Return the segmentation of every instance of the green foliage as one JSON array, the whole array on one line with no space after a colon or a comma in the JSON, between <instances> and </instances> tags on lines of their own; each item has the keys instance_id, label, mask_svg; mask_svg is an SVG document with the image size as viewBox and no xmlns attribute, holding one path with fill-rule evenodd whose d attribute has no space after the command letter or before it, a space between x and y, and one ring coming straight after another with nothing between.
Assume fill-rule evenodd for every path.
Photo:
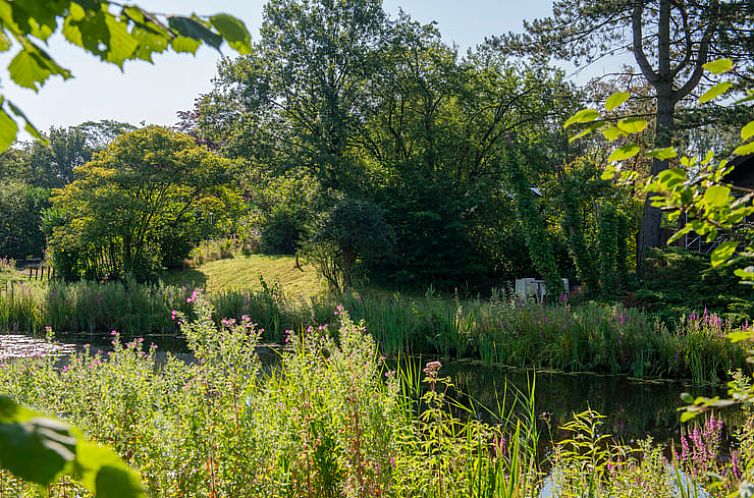
<instances>
[{"instance_id":1,"label":"green foliage","mask_svg":"<svg viewBox=\"0 0 754 498\"><path fill-rule=\"evenodd\" d=\"M416 22L403 12L391 20L377 1L355 0L340 3L275 1L268 5L260 34L252 55L222 62L214 91L200 99L196 112L197 137L219 145L228 155L248 161L250 190L259 182L271 191L292 177L307 179L301 190L314 187L316 194L305 203L292 194L281 200L268 193L252 195L252 208L260 212L259 230L274 249L287 251L342 198L376 203L395 234L395 258L369 263L371 275L387 283L414 288L431 285L448 290L461 286L481 290L530 268L523 234L508 220L516 216L506 176L506 136L515 129L528 149L532 182L552 173L551 165L560 160L553 138L559 132L548 125L549 116L570 111L580 100L561 72L539 63L523 67L511 62L503 51L487 43L464 55L444 43L436 27Z\"/></svg>"},{"instance_id":2,"label":"green foliage","mask_svg":"<svg viewBox=\"0 0 754 498\"><path fill-rule=\"evenodd\" d=\"M0 182L0 227L0 257L8 257L18 259L24 259L30 256L39 257L43 256L45 247L45 238L40 226L43 211L49 206L48 195L48 190L32 186L13 180Z\"/></svg>"},{"instance_id":3,"label":"green foliage","mask_svg":"<svg viewBox=\"0 0 754 498\"><path fill-rule=\"evenodd\" d=\"M633 447L615 442L602 432L601 415L591 410L577 414L563 427L569 437L555 444L545 465L538 460L538 450L550 447L540 439L533 391L524 395L508 393L514 400L488 412L494 424L480 421L482 407L456 400L454 387L439 361L430 361L421 372L409 362L389 371L363 322L355 323L343 307L336 308L335 324L286 333L288 344L275 368L265 366L257 352L264 333L246 317L214 325L212 309L199 293L194 304L195 321L180 315L182 331L197 362L183 362L170 355L158 362L155 347L146 348L140 339L124 344L117 333L107 357L88 351L72 355L62 370L55 367L56 357L29 359L8 363L0 371L0 388L16 399L63 414L94 440L106 440L142 474L146 495L163 496L361 497L370 495L404 497L420 496L529 498L547 487L566 496L582 496L586 489L593 498L638 496L644 493L663 498L674 496L674 470L662 456L664 448L646 440ZM704 440L704 463L680 453L673 463L697 481L728 493L745 481L733 459L708 464L706 456L719 454L719 431ZM20 495L60 497L81 491L78 487L54 487L45 494L5 474L3 487ZM750 428L740 436L740 463L753 458ZM698 454L702 448L692 439L689 447Z\"/></svg>"},{"instance_id":4,"label":"green foliage","mask_svg":"<svg viewBox=\"0 0 754 498\"><path fill-rule=\"evenodd\" d=\"M612 204L606 203L601 208L598 236L600 287L603 298L610 298L625 290L628 276L626 261L628 256L626 240L628 236L626 218Z\"/></svg>"},{"instance_id":5,"label":"green foliage","mask_svg":"<svg viewBox=\"0 0 754 498\"><path fill-rule=\"evenodd\" d=\"M152 62L152 55L170 50L195 53L199 46L204 43L218 49L225 40L236 51L246 54L250 49L250 36L242 23L228 14L218 14L206 20L194 15L190 17L158 15L147 11L136 5L123 5L105 0L98 0L85 4L64 0L51 2L34 2L28 3L4 2L0 11L2 30L0 34L0 51L18 50L8 66L9 78L17 85L38 91L50 77L57 76L67 79L72 77L72 72L59 64L41 47L56 33L60 31L67 41L104 61L122 67L127 60L138 60ZM3 97L0 101L0 150L6 150L15 139L19 128L16 120L24 121L26 130L36 137L41 137L23 111Z\"/></svg>"},{"instance_id":6,"label":"green foliage","mask_svg":"<svg viewBox=\"0 0 754 498\"><path fill-rule=\"evenodd\" d=\"M76 169L77 179L53 195L51 210L46 220L53 260L63 277L81 277L103 279L122 278L129 273L139 280L153 279L163 267L180 266L191 248L200 240L212 235L223 235L219 231L230 227L240 203L239 195L227 187L234 167L232 163L195 144L190 137L159 127L147 127L119 137L91 161Z\"/></svg>"},{"instance_id":7,"label":"green foliage","mask_svg":"<svg viewBox=\"0 0 754 498\"><path fill-rule=\"evenodd\" d=\"M683 249L668 248L651 252L647 267L650 271L644 279L642 287L636 294L639 305L667 320L677 320L683 315L688 315L694 312L701 313L705 308L712 312L719 313L737 323L741 322L754 314L754 298L749 287L741 285L732 267L713 268L706 255L690 252Z\"/></svg>"},{"instance_id":8,"label":"green foliage","mask_svg":"<svg viewBox=\"0 0 754 498\"><path fill-rule=\"evenodd\" d=\"M301 330L311 323L330 324L332 309L339 303L345 304L356 318L365 320L384 351L390 354L416 353L439 354L446 357L477 358L489 364L557 369L572 372L588 371L611 374L625 374L640 378L668 378L691 379L699 383L717 382L732 368L746 368L744 349L727 341L725 335L737 330L733 323L714 314L698 312L694 321L688 316L669 324L641 311L598 304L578 306L548 306L476 300L455 300L436 296L414 297L368 293L313 296L307 301L286 297L279 286L265 283L253 290L238 289L211 292L205 297L218 312L213 319L251 317L268 332L268 339L279 340L286 330ZM105 333L115 328L130 337L153 333L172 335L176 326L170 315L173 310L192 316L188 300L193 293L191 288L141 286L135 283L96 284L80 282L73 284L58 284L48 289L16 285L7 293L0 294L0 330L39 332L47 325L70 332Z\"/></svg>"},{"instance_id":9,"label":"green foliage","mask_svg":"<svg viewBox=\"0 0 754 498\"><path fill-rule=\"evenodd\" d=\"M30 483L48 486L64 475L75 476L84 488L98 497L107 498L135 498L146 497L140 476L132 470L110 449L86 440L78 430L59 420L46 417L37 412L23 406L6 396L0 396L0 466L19 478Z\"/></svg>"},{"instance_id":10,"label":"green foliage","mask_svg":"<svg viewBox=\"0 0 754 498\"><path fill-rule=\"evenodd\" d=\"M529 253L535 268L543 277L550 300L554 301L563 293L564 289L553 251L552 244L548 236L543 218L540 213L534 194L531 189L531 184L522 169L520 157L515 154L509 159L508 168L509 181L512 186L519 220L526 237Z\"/></svg>"},{"instance_id":11,"label":"green foliage","mask_svg":"<svg viewBox=\"0 0 754 498\"><path fill-rule=\"evenodd\" d=\"M381 211L377 205L366 201L346 199L337 203L319 227L311 242L314 246L324 244L324 248L319 249L310 247L309 250L319 255L310 258L322 276L335 285L334 290L339 291L352 288L354 267L364 258L378 259L388 257L394 242L394 235L391 227L385 222ZM336 276L338 271L342 271L342 287L337 285L340 279Z\"/></svg>"}]
</instances>

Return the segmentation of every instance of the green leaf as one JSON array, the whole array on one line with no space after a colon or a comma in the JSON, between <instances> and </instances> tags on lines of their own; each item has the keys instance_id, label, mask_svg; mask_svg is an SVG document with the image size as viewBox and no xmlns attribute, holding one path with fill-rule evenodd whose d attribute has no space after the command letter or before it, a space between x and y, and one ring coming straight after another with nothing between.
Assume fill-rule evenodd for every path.
<instances>
[{"instance_id":1,"label":"green leaf","mask_svg":"<svg viewBox=\"0 0 754 498\"><path fill-rule=\"evenodd\" d=\"M12 80L20 86L38 91L41 85L52 75L59 75L66 79L71 77L70 72L60 66L43 51L29 42L27 46L16 55L8 66L8 71Z\"/></svg>"},{"instance_id":2,"label":"green leaf","mask_svg":"<svg viewBox=\"0 0 754 498\"><path fill-rule=\"evenodd\" d=\"M242 55L251 53L251 36L244 23L235 17L227 14L216 14L209 19L211 23L226 41L228 45Z\"/></svg>"},{"instance_id":3,"label":"green leaf","mask_svg":"<svg viewBox=\"0 0 754 498\"><path fill-rule=\"evenodd\" d=\"M614 93L606 99L605 107L607 111L611 111L615 109L625 103L630 97L630 92L623 92L619 91Z\"/></svg>"},{"instance_id":4,"label":"green leaf","mask_svg":"<svg viewBox=\"0 0 754 498\"><path fill-rule=\"evenodd\" d=\"M639 133L647 128L648 124L647 120L639 118L625 118L618 121L617 126L621 130L629 134Z\"/></svg>"},{"instance_id":5,"label":"green leaf","mask_svg":"<svg viewBox=\"0 0 754 498\"><path fill-rule=\"evenodd\" d=\"M741 129L741 137L743 141L747 141L748 140L753 136L754 136L754 120L749 122Z\"/></svg>"},{"instance_id":6,"label":"green leaf","mask_svg":"<svg viewBox=\"0 0 754 498\"><path fill-rule=\"evenodd\" d=\"M218 50L221 45L223 40L221 36L213 32L201 23L195 19L181 16L168 16L168 26L181 36L202 41L214 48Z\"/></svg>"},{"instance_id":7,"label":"green leaf","mask_svg":"<svg viewBox=\"0 0 754 498\"><path fill-rule=\"evenodd\" d=\"M616 168L612 165L607 165L606 169L603 171L600 178L605 181L610 180L614 178L617 172Z\"/></svg>"},{"instance_id":8,"label":"green leaf","mask_svg":"<svg viewBox=\"0 0 754 498\"><path fill-rule=\"evenodd\" d=\"M109 45L106 51L106 60L121 67L126 60L129 60L139 44L128 31L128 23L120 21L111 15L106 15L105 20L106 25L109 32Z\"/></svg>"},{"instance_id":9,"label":"green leaf","mask_svg":"<svg viewBox=\"0 0 754 498\"><path fill-rule=\"evenodd\" d=\"M703 197L704 203L707 207L712 209L722 207L728 204L731 190L731 188L720 185L713 185L707 189Z\"/></svg>"},{"instance_id":10,"label":"green leaf","mask_svg":"<svg viewBox=\"0 0 754 498\"><path fill-rule=\"evenodd\" d=\"M665 148L653 149L648 152L648 156L656 158L660 160L668 160L677 157L678 153L674 147L667 147Z\"/></svg>"},{"instance_id":11,"label":"green leaf","mask_svg":"<svg viewBox=\"0 0 754 498\"><path fill-rule=\"evenodd\" d=\"M602 130L602 133L605 138L610 141L614 141L623 136L625 136L626 133L616 126L612 126L606 128Z\"/></svg>"},{"instance_id":12,"label":"green leaf","mask_svg":"<svg viewBox=\"0 0 754 498\"><path fill-rule=\"evenodd\" d=\"M683 402L689 404L693 403L694 399L692 395L686 392L683 392L680 397Z\"/></svg>"},{"instance_id":13,"label":"green leaf","mask_svg":"<svg viewBox=\"0 0 754 498\"><path fill-rule=\"evenodd\" d=\"M613 162L622 161L628 159L637 155L640 151L639 145L634 144L627 144L613 151L608 158L608 162Z\"/></svg>"},{"instance_id":14,"label":"green leaf","mask_svg":"<svg viewBox=\"0 0 754 498\"><path fill-rule=\"evenodd\" d=\"M575 124L588 123L592 122L599 118L600 114L596 110L590 109L582 109L575 114L571 117L564 123L563 128L567 128Z\"/></svg>"},{"instance_id":15,"label":"green leaf","mask_svg":"<svg viewBox=\"0 0 754 498\"><path fill-rule=\"evenodd\" d=\"M571 143L577 140L594 132L595 130L600 128L604 124L600 123L596 123L586 127L577 134L572 136L567 140Z\"/></svg>"},{"instance_id":16,"label":"green leaf","mask_svg":"<svg viewBox=\"0 0 754 498\"><path fill-rule=\"evenodd\" d=\"M99 498L137 498L146 497L142 482L138 474L127 466L112 450L89 442L84 442L79 445L77 463L79 464L82 484Z\"/></svg>"},{"instance_id":17,"label":"green leaf","mask_svg":"<svg viewBox=\"0 0 754 498\"><path fill-rule=\"evenodd\" d=\"M49 485L74 460L76 443L69 426L53 419L38 417L36 413L16 403L3 395L0 399L0 465L24 480L43 485Z\"/></svg>"},{"instance_id":18,"label":"green leaf","mask_svg":"<svg viewBox=\"0 0 754 498\"><path fill-rule=\"evenodd\" d=\"M742 156L746 156L752 154L754 154L754 142L749 143L738 147L734 150L734 154L737 155Z\"/></svg>"},{"instance_id":19,"label":"green leaf","mask_svg":"<svg viewBox=\"0 0 754 498\"><path fill-rule=\"evenodd\" d=\"M731 82L725 81L726 82L721 82L715 85L704 93L700 98L699 101L700 104L704 104L717 98L728 91L733 85Z\"/></svg>"},{"instance_id":20,"label":"green leaf","mask_svg":"<svg viewBox=\"0 0 754 498\"><path fill-rule=\"evenodd\" d=\"M727 241L722 243L714 249L711 255L711 264L714 269L728 263L738 247L738 241Z\"/></svg>"},{"instance_id":21,"label":"green leaf","mask_svg":"<svg viewBox=\"0 0 754 498\"><path fill-rule=\"evenodd\" d=\"M176 52L183 53L188 53L195 54L201 44L201 42L197 40L183 36L176 36L171 42L171 46Z\"/></svg>"},{"instance_id":22,"label":"green leaf","mask_svg":"<svg viewBox=\"0 0 754 498\"><path fill-rule=\"evenodd\" d=\"M722 74L731 71L734 66L733 60L725 58L709 62L703 65L704 69L713 74Z\"/></svg>"},{"instance_id":23,"label":"green leaf","mask_svg":"<svg viewBox=\"0 0 754 498\"><path fill-rule=\"evenodd\" d=\"M14 119L3 109L0 109L0 152L6 151L15 141L17 137L18 125Z\"/></svg>"}]
</instances>

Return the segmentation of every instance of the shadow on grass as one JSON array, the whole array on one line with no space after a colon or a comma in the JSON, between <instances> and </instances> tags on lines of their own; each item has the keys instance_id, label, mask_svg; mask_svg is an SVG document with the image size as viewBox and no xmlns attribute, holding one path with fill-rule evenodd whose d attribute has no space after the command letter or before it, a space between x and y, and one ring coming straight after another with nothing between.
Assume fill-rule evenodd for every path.
<instances>
[{"instance_id":1,"label":"shadow on grass","mask_svg":"<svg viewBox=\"0 0 754 498\"><path fill-rule=\"evenodd\" d=\"M179 271L166 273L161 279L164 284L183 287L205 288L207 283L207 276L199 270L193 268L190 268Z\"/></svg>"}]
</instances>

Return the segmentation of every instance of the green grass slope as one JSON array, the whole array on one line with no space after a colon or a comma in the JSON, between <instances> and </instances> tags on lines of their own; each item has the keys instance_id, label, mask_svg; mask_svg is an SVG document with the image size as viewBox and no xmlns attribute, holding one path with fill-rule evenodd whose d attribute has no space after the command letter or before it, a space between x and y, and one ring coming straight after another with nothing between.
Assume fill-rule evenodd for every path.
<instances>
[{"instance_id":1,"label":"green grass slope","mask_svg":"<svg viewBox=\"0 0 754 498\"><path fill-rule=\"evenodd\" d=\"M225 290L252 289L261 287L259 276L261 275L267 283L271 285L276 282L280 284L286 296L293 298L308 298L320 292L323 287L313 268L309 266L304 266L300 269L296 267L295 258L291 256L275 256L254 254L247 256L238 256L234 258L210 262L193 268L170 273L163 279L164 283L171 285L183 285L201 287L210 292Z\"/></svg>"}]
</instances>

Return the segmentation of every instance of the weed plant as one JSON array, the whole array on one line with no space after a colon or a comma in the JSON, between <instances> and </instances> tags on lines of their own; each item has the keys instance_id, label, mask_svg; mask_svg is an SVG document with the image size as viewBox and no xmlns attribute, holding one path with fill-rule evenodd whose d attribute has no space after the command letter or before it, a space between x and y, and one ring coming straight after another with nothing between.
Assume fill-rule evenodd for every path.
<instances>
[{"instance_id":1,"label":"weed plant","mask_svg":"<svg viewBox=\"0 0 754 498\"><path fill-rule=\"evenodd\" d=\"M554 445L544 465L537 455L539 436L532 395L520 397L517 410L498 414L496 423L480 422L475 406L463 406L449 397L450 380L442 376L442 363L433 360L420 372L415 368L388 370L376 344L362 322L354 323L344 307L338 307L330 325L288 333L278 369L264 367L254 352L264 335L249 317L224 319L216 326L211 304L196 292L192 303L195 320L177 311L176 318L198 362L186 363L169 356L157 364L155 348L138 339L126 342L114 331L112 352L104 354L77 353L60 369L57 357L23 359L0 364L0 392L71 421L96 440L110 444L143 475L151 496L218 497L222 496L297 497L363 497L524 498L541 496L656 497L686 496L703 487L715 496L726 496L746 485L754 455L751 420L739 436L739 446L728 460L719 459L721 426L714 418L687 433L675 458L666 459L662 448L647 440L634 447L618 444L600 431L601 416L588 409L564 427L572 436ZM8 496L75 496L81 493L72 482L60 482L46 490L33 489L9 475L2 475L2 492Z\"/></svg>"}]
</instances>

